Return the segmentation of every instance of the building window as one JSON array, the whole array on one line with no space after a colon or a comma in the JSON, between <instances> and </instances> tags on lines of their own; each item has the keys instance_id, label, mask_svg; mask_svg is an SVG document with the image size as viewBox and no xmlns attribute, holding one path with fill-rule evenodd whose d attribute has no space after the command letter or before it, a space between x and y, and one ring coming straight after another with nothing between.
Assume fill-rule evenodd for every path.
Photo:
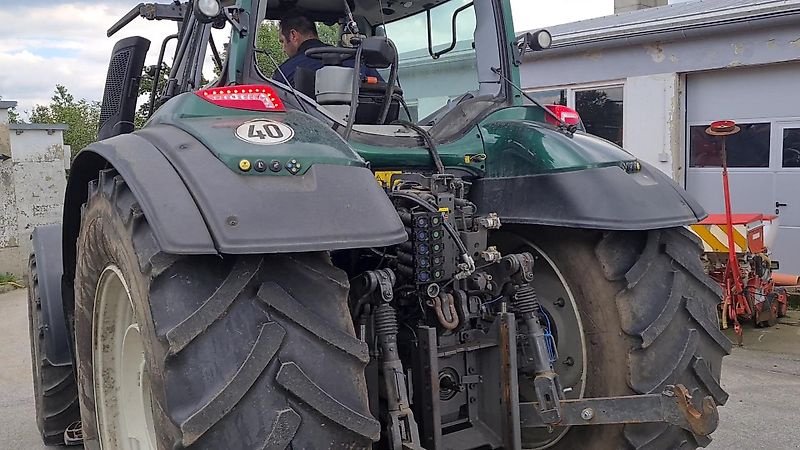
<instances>
[{"instance_id":1,"label":"building window","mask_svg":"<svg viewBox=\"0 0 800 450\"><path fill-rule=\"evenodd\" d=\"M542 105L554 104L567 106L567 92L564 88L559 90L552 90L533 92L527 92L527 94ZM524 104L532 104L526 97L524 100Z\"/></svg>"},{"instance_id":2,"label":"building window","mask_svg":"<svg viewBox=\"0 0 800 450\"><path fill-rule=\"evenodd\" d=\"M575 108L582 120L588 133L604 138L620 146L623 146L623 86L575 90Z\"/></svg>"},{"instance_id":3,"label":"building window","mask_svg":"<svg viewBox=\"0 0 800 450\"><path fill-rule=\"evenodd\" d=\"M741 131L734 135L728 136L726 143L727 163L728 167L747 167L752 168L769 167L770 141L770 123L738 123ZM721 167L721 138L707 135L705 131L708 125L690 126L690 167Z\"/></svg>"},{"instance_id":4,"label":"building window","mask_svg":"<svg viewBox=\"0 0 800 450\"><path fill-rule=\"evenodd\" d=\"M800 167L800 128L787 128L783 131L782 154L782 167L787 168L795 168Z\"/></svg>"}]
</instances>

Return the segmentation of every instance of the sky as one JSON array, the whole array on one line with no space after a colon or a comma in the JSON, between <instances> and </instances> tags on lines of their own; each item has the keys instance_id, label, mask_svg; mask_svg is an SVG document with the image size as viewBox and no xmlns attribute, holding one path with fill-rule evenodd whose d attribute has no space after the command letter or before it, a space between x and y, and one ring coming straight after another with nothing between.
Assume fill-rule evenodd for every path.
<instances>
[{"instance_id":1,"label":"sky","mask_svg":"<svg viewBox=\"0 0 800 450\"><path fill-rule=\"evenodd\" d=\"M64 84L76 98L99 101L102 96L108 61L114 43L126 36L141 35L152 41L147 63L152 64L156 58L157 48L164 36L175 32L175 25L170 22L159 22L137 19L112 38L106 38L106 30L140 0L0 0L0 76L0 96L5 100L18 100L17 110L25 116L36 104L47 104L57 84ZM606 15L613 13L613 0L511 0L515 29L521 31Z\"/></svg>"}]
</instances>

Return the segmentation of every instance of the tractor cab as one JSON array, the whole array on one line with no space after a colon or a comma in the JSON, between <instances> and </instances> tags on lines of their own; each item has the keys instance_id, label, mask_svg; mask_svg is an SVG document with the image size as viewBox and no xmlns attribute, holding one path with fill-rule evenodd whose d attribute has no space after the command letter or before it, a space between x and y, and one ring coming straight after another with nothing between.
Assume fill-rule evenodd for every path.
<instances>
[{"instance_id":1,"label":"tractor cab","mask_svg":"<svg viewBox=\"0 0 800 450\"><path fill-rule=\"evenodd\" d=\"M151 76L166 77L166 83L152 83L150 115L162 104L183 93L205 88L235 85L268 85L288 108L302 111L326 122L346 139L387 145L414 146L408 142L386 141L386 137L410 137L417 142L419 132L396 133L398 127L384 127L398 120L419 125L440 142L458 139L477 122L501 108L522 104L517 67L525 51L545 49L551 42L546 31L514 37L508 0L479 1L453 0L422 2L383 3L377 0L319 1L248 0L230 1L203 0L195 3L139 5L109 30L109 37L139 15L147 18L182 21L177 34L167 37L162 45L158 63L150 68ZM287 79L274 71L285 59L277 48L266 46L262 33L279 33L276 24L286 16L301 14L315 23L337 28L337 35L328 46L308 49L304 56L317 62L310 67L301 67ZM564 122L538 106L531 106L529 117L544 122L546 117L555 117L558 125ZM164 65L167 41L177 40L173 62ZM219 41L224 38L220 29L229 31L230 41L220 47ZM212 77L202 68L212 62L216 66ZM169 67L169 74L160 71Z\"/></svg>"},{"instance_id":2,"label":"tractor cab","mask_svg":"<svg viewBox=\"0 0 800 450\"><path fill-rule=\"evenodd\" d=\"M269 79L306 108L312 108L334 122L334 126L344 125L346 130L355 129L357 134L392 135L397 127L385 128L397 120L429 128L439 122L449 122L449 113L460 107L454 117L476 116L507 101L504 77L514 78L511 72L502 2L475 2L464 0L449 0L434 3L412 2L384 5L376 1L326 2L304 1L295 2L267 1L262 20L278 21L287 15L300 13L317 23L338 25L340 35L333 46L308 50L305 55L322 61L322 68L300 68L293 77L293 87ZM261 69L275 57L255 47L255 73L262 82L271 77ZM364 67L378 70L381 77L371 77L364 74ZM356 111L352 120L350 112L354 107Z\"/></svg>"}]
</instances>

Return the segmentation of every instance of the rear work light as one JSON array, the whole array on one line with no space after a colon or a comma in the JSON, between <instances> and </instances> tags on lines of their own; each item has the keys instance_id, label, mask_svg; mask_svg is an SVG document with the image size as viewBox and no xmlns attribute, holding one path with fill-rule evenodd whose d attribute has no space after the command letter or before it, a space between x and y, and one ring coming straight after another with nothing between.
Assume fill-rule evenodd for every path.
<instances>
[{"instance_id":1,"label":"rear work light","mask_svg":"<svg viewBox=\"0 0 800 450\"><path fill-rule=\"evenodd\" d=\"M209 102L220 107L256 111L286 112L284 105L273 88L265 85L236 85L197 90L196 95Z\"/></svg>"}]
</instances>

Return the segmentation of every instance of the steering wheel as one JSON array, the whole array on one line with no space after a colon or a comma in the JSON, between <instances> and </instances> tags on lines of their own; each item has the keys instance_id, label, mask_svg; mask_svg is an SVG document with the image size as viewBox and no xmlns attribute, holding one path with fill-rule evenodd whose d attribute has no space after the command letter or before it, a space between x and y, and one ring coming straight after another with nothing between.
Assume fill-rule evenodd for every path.
<instances>
[{"instance_id":1,"label":"steering wheel","mask_svg":"<svg viewBox=\"0 0 800 450\"><path fill-rule=\"evenodd\" d=\"M311 58L321 60L326 65L340 65L346 60L351 58L356 55L357 49L353 48L349 48L329 46L322 47L318 47L309 49L305 52L305 55Z\"/></svg>"}]
</instances>

